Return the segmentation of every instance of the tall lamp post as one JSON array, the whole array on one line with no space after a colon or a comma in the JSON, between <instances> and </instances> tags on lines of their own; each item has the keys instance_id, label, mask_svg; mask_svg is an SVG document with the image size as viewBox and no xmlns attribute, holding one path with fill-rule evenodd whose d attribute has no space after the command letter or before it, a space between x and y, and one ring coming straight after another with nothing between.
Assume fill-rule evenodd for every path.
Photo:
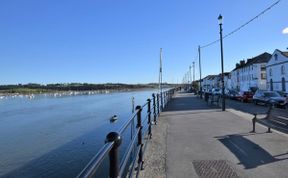
<instances>
[{"instance_id":1,"label":"tall lamp post","mask_svg":"<svg viewBox=\"0 0 288 178\"><path fill-rule=\"evenodd\" d=\"M225 94L224 79L224 72L223 57L223 44L222 29L223 31L222 26L222 18L221 13L218 18L220 31L220 38L221 54L221 67L222 73L221 77L222 87L222 111L225 111Z\"/></svg>"}]
</instances>

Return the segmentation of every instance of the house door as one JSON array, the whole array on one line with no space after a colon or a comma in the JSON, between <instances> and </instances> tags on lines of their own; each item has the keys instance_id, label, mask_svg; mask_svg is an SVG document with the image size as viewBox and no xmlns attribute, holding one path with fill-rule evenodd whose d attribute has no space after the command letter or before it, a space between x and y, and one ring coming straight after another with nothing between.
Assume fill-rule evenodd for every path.
<instances>
[{"instance_id":1,"label":"house door","mask_svg":"<svg viewBox=\"0 0 288 178\"><path fill-rule=\"evenodd\" d=\"M285 78L283 76L282 81L282 91L286 91Z\"/></svg>"},{"instance_id":2,"label":"house door","mask_svg":"<svg viewBox=\"0 0 288 178\"><path fill-rule=\"evenodd\" d=\"M274 80L270 79L270 91L273 91L273 81Z\"/></svg>"}]
</instances>

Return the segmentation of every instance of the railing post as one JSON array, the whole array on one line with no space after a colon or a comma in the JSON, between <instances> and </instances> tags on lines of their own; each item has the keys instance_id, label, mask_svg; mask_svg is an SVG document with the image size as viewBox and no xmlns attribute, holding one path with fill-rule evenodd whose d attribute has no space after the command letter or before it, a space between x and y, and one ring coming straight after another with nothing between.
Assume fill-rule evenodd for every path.
<instances>
[{"instance_id":1,"label":"railing post","mask_svg":"<svg viewBox=\"0 0 288 178\"><path fill-rule=\"evenodd\" d=\"M160 109L161 113L163 109L163 92L160 92L160 100L161 108L160 106L161 111Z\"/></svg>"},{"instance_id":2,"label":"railing post","mask_svg":"<svg viewBox=\"0 0 288 178\"><path fill-rule=\"evenodd\" d=\"M152 137L152 128L151 124L152 126L151 119L151 99L147 99L148 105L147 109L148 121L148 135L150 136L150 140Z\"/></svg>"},{"instance_id":3,"label":"railing post","mask_svg":"<svg viewBox=\"0 0 288 178\"><path fill-rule=\"evenodd\" d=\"M164 96L164 104L162 109L164 109L166 107L167 99L167 93L165 91Z\"/></svg>"},{"instance_id":4,"label":"railing post","mask_svg":"<svg viewBox=\"0 0 288 178\"><path fill-rule=\"evenodd\" d=\"M136 105L137 115L137 128L139 128L138 139L138 146L140 146L140 148L138 156L138 166L141 166L140 169L143 170L143 150L142 135L142 124L141 117L142 107L138 105L137 107Z\"/></svg>"},{"instance_id":5,"label":"railing post","mask_svg":"<svg viewBox=\"0 0 288 178\"><path fill-rule=\"evenodd\" d=\"M115 132L110 132L106 137L106 143L109 142L114 142L113 145L113 146L109 153L109 178L118 178L119 176L119 168L120 170L119 161L119 149L118 149L121 144L122 140L122 139L119 133Z\"/></svg>"},{"instance_id":6,"label":"railing post","mask_svg":"<svg viewBox=\"0 0 288 178\"><path fill-rule=\"evenodd\" d=\"M155 119L157 119L156 108L156 103L155 94L154 93L152 94L153 100L153 107L154 121L155 126L157 124L157 120Z\"/></svg>"},{"instance_id":7,"label":"railing post","mask_svg":"<svg viewBox=\"0 0 288 178\"><path fill-rule=\"evenodd\" d=\"M157 94L157 111L158 115L157 113L158 117L160 113L160 107L159 98L159 94Z\"/></svg>"}]
</instances>

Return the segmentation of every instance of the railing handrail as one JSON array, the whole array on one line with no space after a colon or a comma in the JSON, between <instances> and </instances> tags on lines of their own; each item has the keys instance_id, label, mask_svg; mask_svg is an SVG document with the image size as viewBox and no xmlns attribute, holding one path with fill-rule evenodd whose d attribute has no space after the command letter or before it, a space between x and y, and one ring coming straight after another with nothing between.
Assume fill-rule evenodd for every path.
<instances>
[{"instance_id":1,"label":"railing handrail","mask_svg":"<svg viewBox=\"0 0 288 178\"><path fill-rule=\"evenodd\" d=\"M137 108L134 113L132 115L129 120L126 121L124 125L120 128L118 132L121 134L123 133L130 124L135 118L137 115L137 114L139 111Z\"/></svg>"},{"instance_id":2,"label":"railing handrail","mask_svg":"<svg viewBox=\"0 0 288 178\"><path fill-rule=\"evenodd\" d=\"M156 117L160 114L159 110L161 110L165 107L172 96L171 93L174 93L174 89L170 89L159 94L159 92L157 95L153 94L153 98L151 101L150 97L145 104L141 106L137 106L135 111L132 115L117 132L111 132L107 135L105 143L98 152L89 162L77 177L93 177L97 170L109 152L110 160L110 166L109 177L121 177L127 165L129 156L132 154L133 147L138 140L136 155L138 155L138 167L136 177L138 177L140 170L144 168L142 167L143 163L143 153L146 148L146 143L143 151L143 145L142 141L143 137L142 132L143 127L143 123L148 120L148 122L144 128L146 129L148 126L148 130L144 132L144 135L150 135L150 139L152 137L151 128L152 123L151 120L151 114L154 114L154 123L156 126ZM122 140L121 136L132 123L134 126L134 121L137 116L137 122L136 131L130 142L121 161L119 167L118 158L118 152L119 152L118 148L121 144L121 140ZM147 105L147 110L145 119L141 119L141 112ZM132 164L132 172L134 169L137 157L134 157ZM118 168L111 169L111 164L118 165ZM163 96L166 98L159 98L159 96ZM131 171L128 177L131 177ZM151 102L154 104L151 107ZM116 173L112 171L118 171ZM160 102L164 101L164 103Z\"/></svg>"},{"instance_id":3,"label":"railing handrail","mask_svg":"<svg viewBox=\"0 0 288 178\"><path fill-rule=\"evenodd\" d=\"M80 173L77 177L79 178L86 177L91 177L89 176L95 174L96 173L92 171L97 171L98 168L104 159L105 157L109 152L112 149L114 142L107 142L109 143L105 143L105 144L98 152L89 162L85 167Z\"/></svg>"}]
</instances>

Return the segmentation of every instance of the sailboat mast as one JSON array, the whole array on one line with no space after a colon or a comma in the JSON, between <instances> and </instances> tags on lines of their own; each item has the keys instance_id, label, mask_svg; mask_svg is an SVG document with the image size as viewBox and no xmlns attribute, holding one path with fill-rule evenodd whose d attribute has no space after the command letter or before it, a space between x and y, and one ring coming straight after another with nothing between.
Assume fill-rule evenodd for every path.
<instances>
[{"instance_id":1,"label":"sailboat mast","mask_svg":"<svg viewBox=\"0 0 288 178\"><path fill-rule=\"evenodd\" d=\"M159 87L160 99L161 107L160 107L162 112L163 108L163 104L162 89L162 48L160 48L160 63L159 78Z\"/></svg>"}]
</instances>

